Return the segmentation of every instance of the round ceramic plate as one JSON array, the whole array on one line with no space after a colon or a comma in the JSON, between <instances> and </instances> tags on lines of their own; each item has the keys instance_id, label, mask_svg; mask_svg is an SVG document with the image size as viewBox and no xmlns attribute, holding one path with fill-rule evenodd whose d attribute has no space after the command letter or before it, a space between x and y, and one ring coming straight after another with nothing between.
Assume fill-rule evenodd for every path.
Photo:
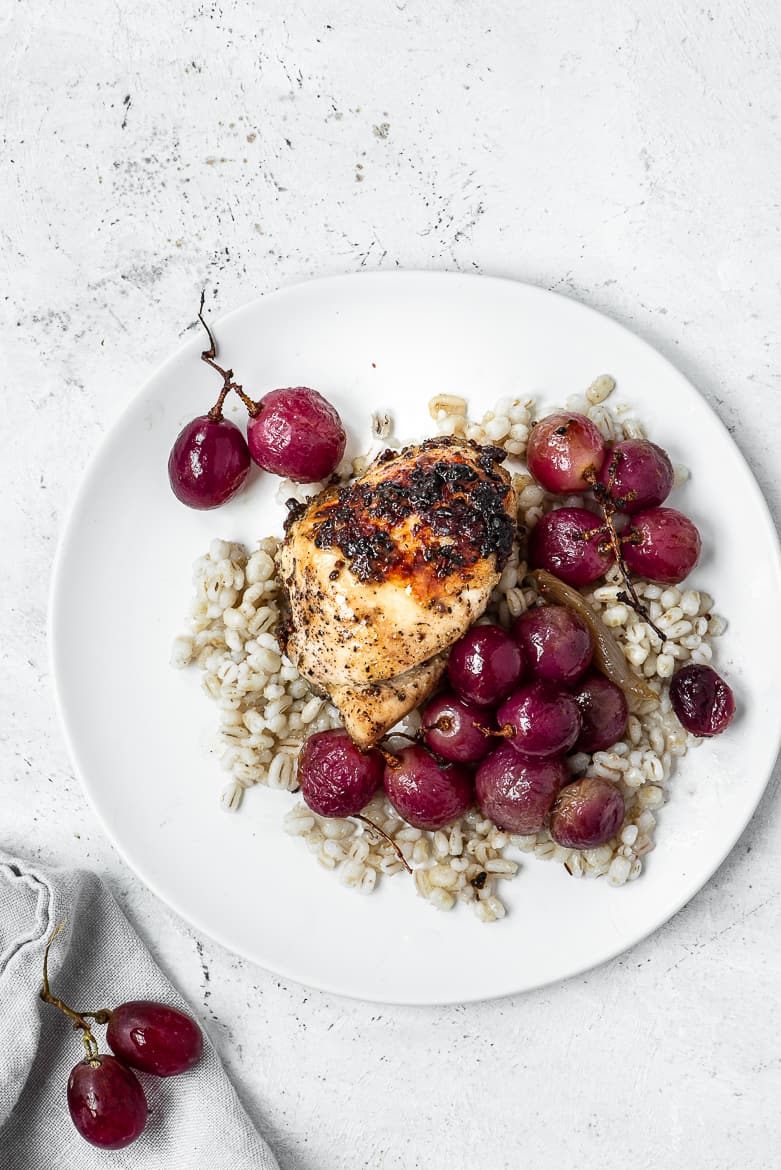
<instances>
[{"instance_id":1,"label":"round ceramic plate","mask_svg":"<svg viewBox=\"0 0 781 1170\"><path fill-rule=\"evenodd\" d=\"M274 503L275 477L256 474L237 501L202 514L181 506L170 493L166 468L170 444L185 421L212 405L220 380L198 360L204 338L199 331L155 374L106 437L88 470L64 533L54 576L51 617L54 676L72 756L94 807L117 848L145 882L186 920L230 949L286 977L345 995L386 1002L429 1004L484 999L537 987L582 971L617 955L659 927L701 888L733 846L759 802L780 744L777 705L778 626L770 620L781 602L780 557L774 528L755 481L727 432L692 386L652 348L609 319L571 300L517 282L452 274L396 273L340 277L303 284L254 301L214 324L221 354L255 398L276 386L314 385L336 405L347 425L354 454L367 446L371 410L389 407L402 437L425 436L433 431L426 404L435 391L463 394L480 414L501 395L534 396L542 405L559 403L606 370L673 460L691 468L691 481L673 499L701 528L705 552L691 583L712 593L730 625L718 648L718 664L735 690L740 714L727 734L690 752L679 768L657 831L657 847L639 880L622 888L570 878L562 867L524 858L521 875L502 889L509 913L501 922L485 927L465 908L441 914L419 899L403 875L387 881L368 899L347 890L280 826L292 796L258 787L247 793L239 814L225 814L218 799L226 778L209 744L218 713L200 690L197 672L175 672L169 665L171 639L182 630L191 592L191 564L215 536L248 542L281 529L282 509Z\"/></svg>"}]
</instances>

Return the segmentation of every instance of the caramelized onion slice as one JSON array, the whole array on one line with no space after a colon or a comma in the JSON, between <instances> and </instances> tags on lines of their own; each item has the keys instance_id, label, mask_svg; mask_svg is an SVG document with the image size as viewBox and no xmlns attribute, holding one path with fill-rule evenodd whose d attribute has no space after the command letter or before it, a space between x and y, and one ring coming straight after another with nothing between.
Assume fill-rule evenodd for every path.
<instances>
[{"instance_id":1,"label":"caramelized onion slice","mask_svg":"<svg viewBox=\"0 0 781 1170\"><path fill-rule=\"evenodd\" d=\"M541 595L547 600L551 600L568 607L578 614L588 626L594 642L594 663L607 678L618 686L628 695L639 701L658 701L659 697L649 685L633 671L622 650L609 630L581 594L546 570L532 570L528 575Z\"/></svg>"}]
</instances>

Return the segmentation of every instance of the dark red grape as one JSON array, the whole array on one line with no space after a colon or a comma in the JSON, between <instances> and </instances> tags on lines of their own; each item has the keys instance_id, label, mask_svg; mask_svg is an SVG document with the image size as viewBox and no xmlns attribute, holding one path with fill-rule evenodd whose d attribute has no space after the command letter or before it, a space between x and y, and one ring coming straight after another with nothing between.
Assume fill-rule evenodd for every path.
<instances>
[{"instance_id":1,"label":"dark red grape","mask_svg":"<svg viewBox=\"0 0 781 1170\"><path fill-rule=\"evenodd\" d=\"M532 428L527 451L527 465L530 472L541 486L550 492L563 494L584 491L593 483L603 463L605 448L605 440L596 425L584 415L573 413L555 413L544 418Z\"/></svg>"},{"instance_id":2,"label":"dark red grape","mask_svg":"<svg viewBox=\"0 0 781 1170\"><path fill-rule=\"evenodd\" d=\"M550 820L550 834L559 845L575 849L594 848L607 842L617 833L623 822L625 811L624 800L617 787L605 779L594 777L584 777L563 787L554 805Z\"/></svg>"},{"instance_id":3,"label":"dark red grape","mask_svg":"<svg viewBox=\"0 0 781 1170\"><path fill-rule=\"evenodd\" d=\"M315 482L330 476L343 457L346 441L346 434L339 415L332 405L316 391L306 386L269 391L256 405L257 413L250 417L248 425L248 445L252 457L263 469L299 482Z\"/></svg>"},{"instance_id":4,"label":"dark red grape","mask_svg":"<svg viewBox=\"0 0 781 1170\"><path fill-rule=\"evenodd\" d=\"M385 763L384 786L389 800L400 815L412 826L423 829L436 830L460 817L471 807L474 797L472 778L466 768L459 764L440 765L424 748L414 745L399 751L396 764Z\"/></svg>"},{"instance_id":5,"label":"dark red grape","mask_svg":"<svg viewBox=\"0 0 781 1170\"><path fill-rule=\"evenodd\" d=\"M214 508L224 503L238 492L246 480L251 464L250 454L244 435L234 423L221 417L217 420L205 414L194 419L181 430L170 453L168 464L169 479L173 492L180 501L190 507L203 510Z\"/></svg>"},{"instance_id":6,"label":"dark red grape","mask_svg":"<svg viewBox=\"0 0 781 1170\"><path fill-rule=\"evenodd\" d=\"M684 728L696 736L709 737L723 732L732 720L735 712L735 702L732 690L722 677L709 666L690 663L676 672L670 684L670 696L674 712Z\"/></svg>"},{"instance_id":7,"label":"dark red grape","mask_svg":"<svg viewBox=\"0 0 781 1170\"><path fill-rule=\"evenodd\" d=\"M606 573L614 559L606 530L600 518L586 509L569 507L555 510L541 517L530 533L528 544L529 559L532 567L546 569L570 585L581 586L591 583Z\"/></svg>"},{"instance_id":8,"label":"dark red grape","mask_svg":"<svg viewBox=\"0 0 781 1170\"><path fill-rule=\"evenodd\" d=\"M607 487L615 503L622 512L633 514L643 509L661 505L673 489L674 471L668 455L661 447L647 440L639 439L630 439L618 443L608 451L599 476L600 482Z\"/></svg>"},{"instance_id":9,"label":"dark red grape","mask_svg":"<svg viewBox=\"0 0 781 1170\"><path fill-rule=\"evenodd\" d=\"M426 743L431 750L448 761L463 763L476 763L484 757L492 746L493 741L481 731L480 727L493 728L493 720L485 711L460 699L452 693L444 693L429 702L422 714L422 726Z\"/></svg>"},{"instance_id":10,"label":"dark red grape","mask_svg":"<svg viewBox=\"0 0 781 1170\"><path fill-rule=\"evenodd\" d=\"M384 764L382 757L377 751L363 752L354 744L344 729L332 729L310 735L305 742L299 758L298 777L302 795L308 806L317 814L327 817L345 817L358 815L369 802L382 781Z\"/></svg>"},{"instance_id":11,"label":"dark red grape","mask_svg":"<svg viewBox=\"0 0 781 1170\"><path fill-rule=\"evenodd\" d=\"M476 788L478 804L483 813L501 828L519 834L526 835L540 831L545 825L557 793L567 779L567 770L560 760L524 758L507 743L499 745L481 764L476 774Z\"/></svg>"},{"instance_id":12,"label":"dark red grape","mask_svg":"<svg viewBox=\"0 0 781 1170\"><path fill-rule=\"evenodd\" d=\"M498 626L482 625L472 627L452 648L449 660L448 671L452 686L464 700L482 706L495 704L508 695L523 675L524 663L521 650L511 636Z\"/></svg>"},{"instance_id":13,"label":"dark red grape","mask_svg":"<svg viewBox=\"0 0 781 1170\"><path fill-rule=\"evenodd\" d=\"M575 700L563 689L547 682L537 682L526 685L512 694L500 707L497 713L497 722L500 729L508 726L513 731L507 742L516 750L525 756L544 757L555 756L568 751L574 746L581 729L581 716Z\"/></svg>"},{"instance_id":14,"label":"dark red grape","mask_svg":"<svg viewBox=\"0 0 781 1170\"><path fill-rule=\"evenodd\" d=\"M622 551L628 570L652 582L667 584L677 584L685 579L698 562L701 550L701 541L697 528L685 515L673 509L661 507L639 512L632 517L631 524L622 536Z\"/></svg>"},{"instance_id":15,"label":"dark red grape","mask_svg":"<svg viewBox=\"0 0 781 1170\"><path fill-rule=\"evenodd\" d=\"M591 662L594 647L591 635L584 621L568 607L556 605L546 605L528 610L517 619L513 629L513 634L523 650L524 657L534 678L570 685L584 674Z\"/></svg>"},{"instance_id":16,"label":"dark red grape","mask_svg":"<svg viewBox=\"0 0 781 1170\"><path fill-rule=\"evenodd\" d=\"M147 1117L147 1103L142 1087L133 1072L113 1056L103 1054L82 1061L72 1069L68 1082L67 1098L70 1115L77 1130L90 1144L107 1149L120 1149L134 1141L143 1132Z\"/></svg>"},{"instance_id":17,"label":"dark red grape","mask_svg":"<svg viewBox=\"0 0 781 1170\"><path fill-rule=\"evenodd\" d=\"M575 751L590 752L606 750L622 738L626 729L628 718L628 706L626 697L623 691L601 674L591 673L577 684L572 693L580 711L582 722L582 729L575 744Z\"/></svg>"},{"instance_id":18,"label":"dark red grape","mask_svg":"<svg viewBox=\"0 0 781 1170\"><path fill-rule=\"evenodd\" d=\"M152 1001L140 1000L123 1003L111 1012L106 1035L107 1042L117 1057L125 1064L157 1076L166 1077L187 1071L199 1060L203 1047L203 1037L198 1024L188 1015L174 1008Z\"/></svg>"}]
</instances>

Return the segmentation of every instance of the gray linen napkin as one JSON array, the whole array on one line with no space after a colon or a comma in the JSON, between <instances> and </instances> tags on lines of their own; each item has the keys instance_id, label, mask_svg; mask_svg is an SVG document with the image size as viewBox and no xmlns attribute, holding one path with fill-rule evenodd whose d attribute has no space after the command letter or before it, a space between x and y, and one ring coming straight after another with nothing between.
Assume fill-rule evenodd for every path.
<instances>
[{"instance_id":1,"label":"gray linen napkin","mask_svg":"<svg viewBox=\"0 0 781 1170\"><path fill-rule=\"evenodd\" d=\"M70 1069L84 1056L80 1038L65 1016L39 999L44 945L55 925L64 919L68 923L52 948L48 967L53 992L73 1007L93 1010L137 998L155 999L189 1011L141 943L102 882L91 872L48 869L0 853L0 1169L5 1170L68 1170L112 1167L118 1170L223 1170L278 1170L277 1163L250 1122L207 1039L201 1061L185 1075L163 1079L139 1074L150 1106L147 1127L138 1140L120 1151L102 1151L85 1142L73 1127L67 1110L66 1087ZM101 1051L106 1051L103 1028L94 1029Z\"/></svg>"}]
</instances>

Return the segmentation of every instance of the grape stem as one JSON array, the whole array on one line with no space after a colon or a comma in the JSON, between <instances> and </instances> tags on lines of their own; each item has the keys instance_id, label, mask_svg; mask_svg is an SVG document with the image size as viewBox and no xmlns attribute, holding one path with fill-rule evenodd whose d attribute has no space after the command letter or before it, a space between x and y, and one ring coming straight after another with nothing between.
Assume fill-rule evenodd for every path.
<instances>
[{"instance_id":1,"label":"grape stem","mask_svg":"<svg viewBox=\"0 0 781 1170\"><path fill-rule=\"evenodd\" d=\"M39 994L41 999L55 1007L72 1020L74 1030L82 1030L82 1037L88 1060L96 1060L99 1054L99 1050L86 1017L92 1017L97 1023L104 1024L108 1023L111 1013L108 1009L102 1009L97 1012L78 1012L67 1005L58 997L51 993L48 974L48 956L52 944L65 927L64 920L56 925L47 942L44 953L42 987Z\"/></svg>"},{"instance_id":2,"label":"grape stem","mask_svg":"<svg viewBox=\"0 0 781 1170\"><path fill-rule=\"evenodd\" d=\"M261 407L260 403L255 403L244 391L242 386L233 381L234 373L232 369L225 369L216 362L217 349L216 342L212 332L203 315L206 290L202 290L198 314L198 318L206 332L210 343L209 348L201 352L201 359L223 377L223 385L216 403L207 414L214 421L219 422L223 416L222 409L225 399L231 391L235 392L244 404L253 419L259 414Z\"/></svg>"},{"instance_id":3,"label":"grape stem","mask_svg":"<svg viewBox=\"0 0 781 1170\"><path fill-rule=\"evenodd\" d=\"M473 725L485 738L502 738L504 739L512 737L515 733L514 727L510 724L504 724L500 729L492 729L475 722Z\"/></svg>"},{"instance_id":4,"label":"grape stem","mask_svg":"<svg viewBox=\"0 0 781 1170\"><path fill-rule=\"evenodd\" d=\"M623 555L620 538L616 529L614 520L617 504L611 492L615 467L611 461L607 486L598 481L594 470L587 472L585 477L589 482L601 510L609 541L625 586L625 591L619 592L617 599L629 605L646 623L663 644L665 640L665 635L652 620L648 608L641 600L629 575ZM596 528L593 532L584 534L583 539L589 539L602 530Z\"/></svg>"},{"instance_id":5,"label":"grape stem","mask_svg":"<svg viewBox=\"0 0 781 1170\"><path fill-rule=\"evenodd\" d=\"M411 874L412 870L399 846L388 834L372 821L361 814L355 814L354 819L362 822L373 830L392 847L407 872Z\"/></svg>"}]
</instances>

